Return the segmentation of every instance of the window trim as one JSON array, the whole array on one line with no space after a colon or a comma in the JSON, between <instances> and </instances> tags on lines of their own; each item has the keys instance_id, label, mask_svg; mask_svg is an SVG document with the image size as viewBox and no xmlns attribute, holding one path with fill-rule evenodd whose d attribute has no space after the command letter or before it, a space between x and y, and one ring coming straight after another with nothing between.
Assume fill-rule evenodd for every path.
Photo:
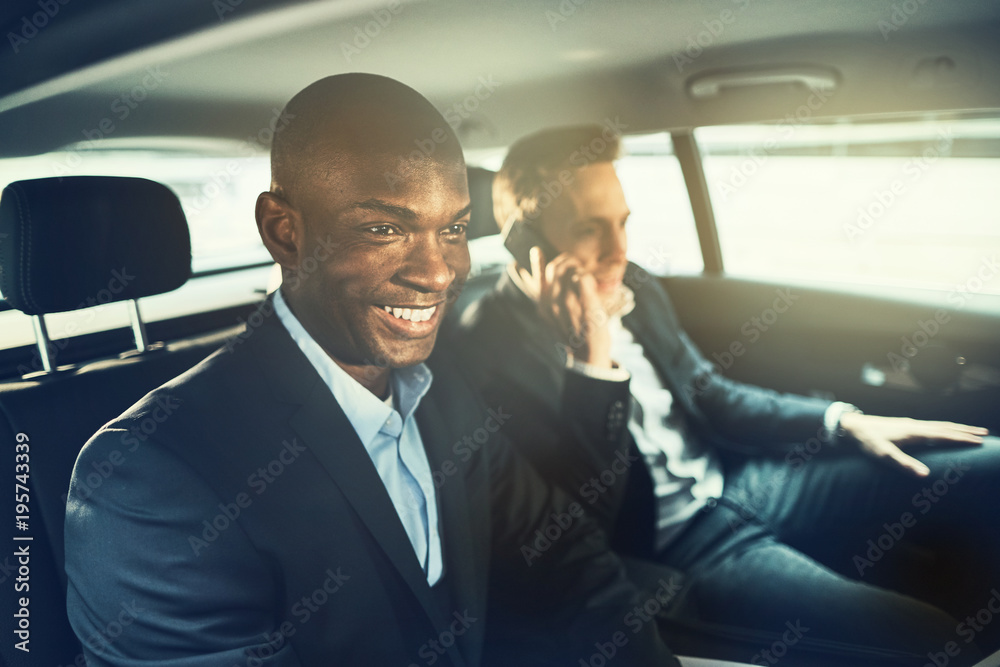
<instances>
[{"instance_id":1,"label":"window trim","mask_svg":"<svg viewBox=\"0 0 1000 667\"><path fill-rule=\"evenodd\" d=\"M671 132L675 154L680 164L687 189L701 249L704 267L703 273L709 275L722 275L724 271L723 258L713 209L703 168L701 155L692 130Z\"/></svg>"}]
</instances>

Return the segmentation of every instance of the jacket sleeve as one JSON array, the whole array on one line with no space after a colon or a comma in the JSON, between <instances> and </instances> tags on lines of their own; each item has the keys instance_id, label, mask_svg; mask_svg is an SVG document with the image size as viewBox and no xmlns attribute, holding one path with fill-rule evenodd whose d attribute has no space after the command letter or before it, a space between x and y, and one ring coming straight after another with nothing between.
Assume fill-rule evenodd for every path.
<instances>
[{"instance_id":1,"label":"jacket sleeve","mask_svg":"<svg viewBox=\"0 0 1000 667\"><path fill-rule=\"evenodd\" d=\"M481 304L480 319L464 324L455 342L466 375L488 404L505 406L518 417L504 427L511 444L547 482L556 485L584 506L605 532L612 534L622 505L630 466L634 458L627 426L629 399L629 380L610 381L567 370L557 351L557 343L542 329L532 330L524 320L508 310L511 305L492 296Z\"/></svg>"},{"instance_id":2,"label":"jacket sleeve","mask_svg":"<svg viewBox=\"0 0 1000 667\"><path fill-rule=\"evenodd\" d=\"M189 667L243 664L252 656L269 667L300 667L290 643L266 640L273 635L273 576L237 524L217 520L222 502L186 464L151 440L130 448L127 431L105 428L83 448L74 471L68 496L65 529L68 615L73 628L83 646L88 666L135 666L168 664Z\"/></svg>"},{"instance_id":3,"label":"jacket sleeve","mask_svg":"<svg viewBox=\"0 0 1000 667\"><path fill-rule=\"evenodd\" d=\"M622 561L609 548L607 537L581 504L545 481L508 443L500 442L488 449L491 487L492 562L491 575L491 617L495 625L493 633L515 641L521 650L528 646L539 664L575 665L589 662L597 644L614 653L620 664L680 666L661 639L651 606L667 607L676 593L680 583L665 580L657 591L642 593L627 579Z\"/></svg>"},{"instance_id":4,"label":"jacket sleeve","mask_svg":"<svg viewBox=\"0 0 1000 667\"><path fill-rule=\"evenodd\" d=\"M696 421L700 416L702 429L708 429L729 441L765 449L783 448L789 444L804 442L810 438L823 435L825 413L831 404L829 400L779 392L730 379L721 374L716 366L707 361L700 351L684 332L679 334L684 346L683 357L677 363L683 367L702 369L688 382L686 390L694 403Z\"/></svg>"},{"instance_id":5,"label":"jacket sleeve","mask_svg":"<svg viewBox=\"0 0 1000 667\"><path fill-rule=\"evenodd\" d=\"M651 352L674 394L686 407L695 428L710 437L719 436L732 445L768 449L782 448L788 444L804 442L822 432L824 414L832 401L784 393L736 381L726 377L702 353L682 328L666 291L655 281L649 281L636 291L637 307L632 317L646 344L653 340L660 349Z\"/></svg>"}]
</instances>

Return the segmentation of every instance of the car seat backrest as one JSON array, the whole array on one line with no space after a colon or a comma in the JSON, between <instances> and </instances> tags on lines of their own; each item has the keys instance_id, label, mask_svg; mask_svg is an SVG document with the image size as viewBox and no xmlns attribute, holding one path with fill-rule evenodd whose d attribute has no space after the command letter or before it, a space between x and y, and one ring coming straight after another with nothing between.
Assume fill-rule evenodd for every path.
<instances>
[{"instance_id":1,"label":"car seat backrest","mask_svg":"<svg viewBox=\"0 0 1000 667\"><path fill-rule=\"evenodd\" d=\"M66 494L72 469L81 447L93 433L151 390L194 365L220 345L235 329L164 344L149 344L135 299L174 290L190 276L191 253L188 226L177 197L165 186L141 178L69 177L14 182L0 194L0 289L9 304L34 318L39 351L46 369L0 385L0 473L8 484L20 473L28 489L26 507L17 508L13 494L2 494L0 509L13 534L15 549L0 554L0 635L0 655L6 665L81 665L80 645L69 627L66 612L63 532ZM57 367L46 332L44 315L116 301L128 301L137 349L120 356L71 367ZM122 443L121 456L85 473L88 484L105 484L129 452L130 442ZM17 650L10 639L26 629L30 653ZM29 576L22 581L20 559L13 552L27 547ZM28 618L18 618L22 598L29 599ZM14 521L19 509L28 509L22 524Z\"/></svg>"}]
</instances>

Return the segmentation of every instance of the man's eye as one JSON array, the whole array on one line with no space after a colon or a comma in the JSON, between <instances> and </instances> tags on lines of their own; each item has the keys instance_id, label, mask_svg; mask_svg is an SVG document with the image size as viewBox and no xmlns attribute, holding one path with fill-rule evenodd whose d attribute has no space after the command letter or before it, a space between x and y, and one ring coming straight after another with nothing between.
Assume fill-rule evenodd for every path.
<instances>
[{"instance_id":1,"label":"man's eye","mask_svg":"<svg viewBox=\"0 0 1000 667\"><path fill-rule=\"evenodd\" d=\"M459 236L465 236L467 232L468 224L466 223L458 223L451 225L445 229L445 233L450 235Z\"/></svg>"},{"instance_id":2,"label":"man's eye","mask_svg":"<svg viewBox=\"0 0 1000 667\"><path fill-rule=\"evenodd\" d=\"M368 227L367 230L377 235L382 236L388 236L393 235L397 233L396 229L390 225L377 225L379 226Z\"/></svg>"}]
</instances>

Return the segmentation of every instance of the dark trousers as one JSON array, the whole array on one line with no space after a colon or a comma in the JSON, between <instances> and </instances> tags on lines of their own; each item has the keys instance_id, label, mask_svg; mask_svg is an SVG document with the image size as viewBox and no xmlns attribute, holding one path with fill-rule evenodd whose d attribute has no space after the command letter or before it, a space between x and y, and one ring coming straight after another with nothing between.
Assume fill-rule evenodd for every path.
<instances>
[{"instance_id":1,"label":"dark trousers","mask_svg":"<svg viewBox=\"0 0 1000 667\"><path fill-rule=\"evenodd\" d=\"M919 480L884 463L846 451L849 445L811 455L807 451L784 459L735 459L727 462L724 497L703 510L659 557L663 563L687 572L689 585L671 615L711 627L762 630L761 652L744 659L758 665L776 664L784 655L811 648L849 654L856 648L910 665L971 665L984 651L996 650L1000 633L1000 560L1000 439L991 436L982 447L913 448L908 451L930 467L930 476Z\"/></svg>"}]
</instances>

